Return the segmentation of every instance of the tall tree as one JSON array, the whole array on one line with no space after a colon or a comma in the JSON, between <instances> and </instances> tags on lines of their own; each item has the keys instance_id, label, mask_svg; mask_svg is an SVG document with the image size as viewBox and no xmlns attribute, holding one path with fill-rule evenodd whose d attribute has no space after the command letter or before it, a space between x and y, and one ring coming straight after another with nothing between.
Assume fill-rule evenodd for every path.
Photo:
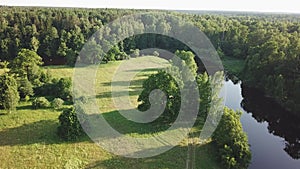
<instances>
[{"instance_id":1,"label":"tall tree","mask_svg":"<svg viewBox=\"0 0 300 169\"><path fill-rule=\"evenodd\" d=\"M43 64L42 59L36 52L26 49L22 49L18 54L18 56L14 59L10 65L11 71L9 72L16 74L17 77L21 77L22 78L26 77L33 85L37 85L39 83L39 79L41 74L41 70L40 66Z\"/></svg>"},{"instance_id":2,"label":"tall tree","mask_svg":"<svg viewBox=\"0 0 300 169\"><path fill-rule=\"evenodd\" d=\"M5 74L0 76L0 107L1 107L8 111L9 113L15 110L17 105L20 98L17 89L17 83L15 79L11 76L6 73Z\"/></svg>"}]
</instances>

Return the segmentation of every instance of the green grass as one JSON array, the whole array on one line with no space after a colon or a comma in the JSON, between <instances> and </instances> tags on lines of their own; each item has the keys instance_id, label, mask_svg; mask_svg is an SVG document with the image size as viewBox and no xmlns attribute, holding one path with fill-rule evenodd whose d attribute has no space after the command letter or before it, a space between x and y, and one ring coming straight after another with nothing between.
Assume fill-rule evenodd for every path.
<instances>
[{"instance_id":1,"label":"green grass","mask_svg":"<svg viewBox=\"0 0 300 169\"><path fill-rule=\"evenodd\" d=\"M245 65L245 61L244 60L230 57L225 56L221 58L225 71L230 75L234 75L235 76L240 77L242 71Z\"/></svg>"},{"instance_id":2,"label":"green grass","mask_svg":"<svg viewBox=\"0 0 300 169\"><path fill-rule=\"evenodd\" d=\"M126 158L114 155L101 148L92 142L89 138L85 137L77 141L71 142L66 142L60 139L56 134L56 130L58 126L58 117L61 112L51 109L41 109L37 110L31 109L31 102L23 102L17 107L17 111L6 115L4 111L0 110L0 168L80 168L129 169L133 168L142 169L180 169L185 168L186 164L187 150L187 144L186 140L170 150L160 155L151 158L135 159ZM99 66L97 75L96 88L97 100L100 111L103 112L105 117L115 129L130 135L140 136L147 135L147 133L158 130L154 126L138 124L129 121L116 112L110 93L112 76L122 62L118 61ZM214 147L211 143L201 144L196 145L196 168L217 169L221 168L216 158L216 151ZM136 100L141 89L142 82L147 76L156 71L152 69L148 69L138 73L133 80L129 89L130 99L134 107L138 104ZM54 77L72 77L74 69L66 66L51 66L47 68ZM137 58L137 61L150 58ZM152 57L153 60L159 61L159 58Z\"/></svg>"}]
</instances>

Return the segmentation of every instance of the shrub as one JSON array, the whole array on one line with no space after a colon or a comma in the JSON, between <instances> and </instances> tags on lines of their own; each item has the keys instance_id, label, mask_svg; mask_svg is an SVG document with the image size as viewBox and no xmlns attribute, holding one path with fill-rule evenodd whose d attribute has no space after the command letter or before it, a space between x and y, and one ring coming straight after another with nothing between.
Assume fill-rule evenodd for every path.
<instances>
[{"instance_id":1,"label":"shrub","mask_svg":"<svg viewBox=\"0 0 300 169\"><path fill-rule=\"evenodd\" d=\"M84 134L84 132L78 119L74 108L68 108L70 109L65 109L59 117L60 126L58 128L58 135L62 138L66 140L75 140L77 139Z\"/></svg>"},{"instance_id":2,"label":"shrub","mask_svg":"<svg viewBox=\"0 0 300 169\"><path fill-rule=\"evenodd\" d=\"M40 108L46 108L50 106L50 102L44 97L37 97L39 98L35 98L32 103L32 105L35 109Z\"/></svg>"},{"instance_id":3,"label":"shrub","mask_svg":"<svg viewBox=\"0 0 300 169\"><path fill-rule=\"evenodd\" d=\"M242 126L240 121L240 117L241 113L238 113L232 110L225 108L223 116L217 128L213 134L212 140L216 143L218 147L221 160L225 168L232 169L246 169L251 161L251 154L247 136L243 131Z\"/></svg>"},{"instance_id":4,"label":"shrub","mask_svg":"<svg viewBox=\"0 0 300 169\"><path fill-rule=\"evenodd\" d=\"M138 49L132 50L131 48L130 52L133 53L131 55L132 57L136 57L140 56L140 50Z\"/></svg>"},{"instance_id":5,"label":"shrub","mask_svg":"<svg viewBox=\"0 0 300 169\"><path fill-rule=\"evenodd\" d=\"M29 97L34 95L33 88L33 86L30 81L26 78L23 78L18 81L19 85L18 88L19 94L21 99L25 99L26 96L30 96Z\"/></svg>"},{"instance_id":6,"label":"shrub","mask_svg":"<svg viewBox=\"0 0 300 169\"><path fill-rule=\"evenodd\" d=\"M51 102L51 106L55 109L58 109L62 107L64 103L64 102L65 101L60 98L56 98Z\"/></svg>"},{"instance_id":7,"label":"shrub","mask_svg":"<svg viewBox=\"0 0 300 169\"><path fill-rule=\"evenodd\" d=\"M41 96L50 96L57 97L61 98L65 100L71 100L72 96L71 93L72 82L70 78L62 78L58 79L54 78L56 79L52 79L51 83L46 83L43 85L39 87L35 88L34 94Z\"/></svg>"},{"instance_id":8,"label":"shrub","mask_svg":"<svg viewBox=\"0 0 300 169\"><path fill-rule=\"evenodd\" d=\"M154 56L158 57L159 55L160 54L156 51L154 51L153 53L153 57Z\"/></svg>"},{"instance_id":9,"label":"shrub","mask_svg":"<svg viewBox=\"0 0 300 169\"><path fill-rule=\"evenodd\" d=\"M27 102L30 100L30 96L25 96L25 98L23 99L26 103Z\"/></svg>"}]
</instances>

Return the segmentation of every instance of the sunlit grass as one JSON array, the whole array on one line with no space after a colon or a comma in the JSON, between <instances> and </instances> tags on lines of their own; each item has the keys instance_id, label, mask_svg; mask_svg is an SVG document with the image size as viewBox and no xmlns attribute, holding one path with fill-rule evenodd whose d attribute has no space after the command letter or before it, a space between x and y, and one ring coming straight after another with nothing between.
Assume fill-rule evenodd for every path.
<instances>
[{"instance_id":1,"label":"sunlit grass","mask_svg":"<svg viewBox=\"0 0 300 169\"><path fill-rule=\"evenodd\" d=\"M4 69L0 69L0 75L4 73Z\"/></svg>"}]
</instances>

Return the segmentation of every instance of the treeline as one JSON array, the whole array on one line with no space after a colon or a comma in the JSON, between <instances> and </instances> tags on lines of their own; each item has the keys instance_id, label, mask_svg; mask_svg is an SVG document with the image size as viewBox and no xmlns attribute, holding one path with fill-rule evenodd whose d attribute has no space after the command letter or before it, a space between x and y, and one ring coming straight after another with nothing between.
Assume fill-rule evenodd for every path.
<instances>
[{"instance_id":1,"label":"treeline","mask_svg":"<svg viewBox=\"0 0 300 169\"><path fill-rule=\"evenodd\" d=\"M94 33L106 24L122 16L139 12L147 12L141 11L118 9L84 9L62 8L37 8L1 7L0 26L1 51L0 56L0 60L12 60L17 54L20 49L24 48L34 50L42 57L44 62L62 59L66 61L68 56L70 59L77 56L83 45L87 40ZM200 15L192 14L172 13L184 18L184 20L191 21L206 34L219 52L227 56L242 58L247 58L251 53L251 49L257 44L261 43L260 39L256 39L257 34L260 34L261 29L266 31L273 30L279 32L291 33L298 32L300 24L296 21L297 16L286 17L284 21L281 15L271 17L250 16L223 15L209 14L202 14ZM171 42L167 42L153 37L152 34L147 36L139 36L126 39L120 47L122 49L128 50L133 48L137 48L141 49L154 44L159 47L164 45L164 48L171 48L175 51L179 48L183 48L182 44L175 47L170 46ZM147 17L145 22L149 26L151 26L169 31L166 22L154 17ZM59 63L64 65L64 62Z\"/></svg>"},{"instance_id":2,"label":"treeline","mask_svg":"<svg viewBox=\"0 0 300 169\"><path fill-rule=\"evenodd\" d=\"M265 15L253 14L243 15L238 13L236 14L186 14L173 12L173 14L191 22L207 35L218 52L220 56L227 56L246 60L246 65L244 69L242 78L245 83L250 86L255 87L263 91L268 95L274 98L288 109L295 112L300 109L300 70L300 61L299 57L300 47L300 24L298 15ZM39 56L41 56L45 64L66 64L73 65L81 49L89 37L107 23L121 16L142 11L110 9L35 8L1 7L0 26L0 60L10 61L14 59L19 51L24 48L36 51ZM183 44L175 40L164 36L152 34L145 34L128 38L114 46L109 46L113 49L104 57L104 61L117 60L128 58L127 55L136 49L145 49L150 47L154 47L168 50L174 52L177 50L190 50ZM168 32L172 31L170 24L164 17L145 17L143 22L147 25L132 25L132 29L158 29ZM102 51L102 46L108 46L112 44L96 44L103 38L99 35L90 45L92 47L97 46L98 53ZM117 27L112 31L121 32L127 32L121 27ZM87 58L87 62L96 62L95 58ZM103 34L110 33L107 29L108 32L102 31Z\"/></svg>"},{"instance_id":3,"label":"treeline","mask_svg":"<svg viewBox=\"0 0 300 169\"><path fill-rule=\"evenodd\" d=\"M198 16L194 15L192 18L197 26L198 23L199 28L205 32L212 42L218 51L220 56L224 55L235 58L244 59L246 63L243 72L241 72L241 77L245 85L256 88L264 92L266 95L271 97L288 110L299 116L300 102L300 25L299 21L300 17L297 15L284 16L280 15L260 16L228 16L228 17L216 15L208 16Z\"/></svg>"},{"instance_id":4,"label":"treeline","mask_svg":"<svg viewBox=\"0 0 300 169\"><path fill-rule=\"evenodd\" d=\"M13 60L17 55L18 51L24 48L32 50L38 53L46 64L63 64L67 63L72 64L86 41L94 33L105 24L121 16L132 13L134 11L126 10L120 10L114 9L114 10L78 9L66 8L62 9L56 8L38 8L0 7L1 16L0 17L0 60Z\"/></svg>"}]
</instances>

